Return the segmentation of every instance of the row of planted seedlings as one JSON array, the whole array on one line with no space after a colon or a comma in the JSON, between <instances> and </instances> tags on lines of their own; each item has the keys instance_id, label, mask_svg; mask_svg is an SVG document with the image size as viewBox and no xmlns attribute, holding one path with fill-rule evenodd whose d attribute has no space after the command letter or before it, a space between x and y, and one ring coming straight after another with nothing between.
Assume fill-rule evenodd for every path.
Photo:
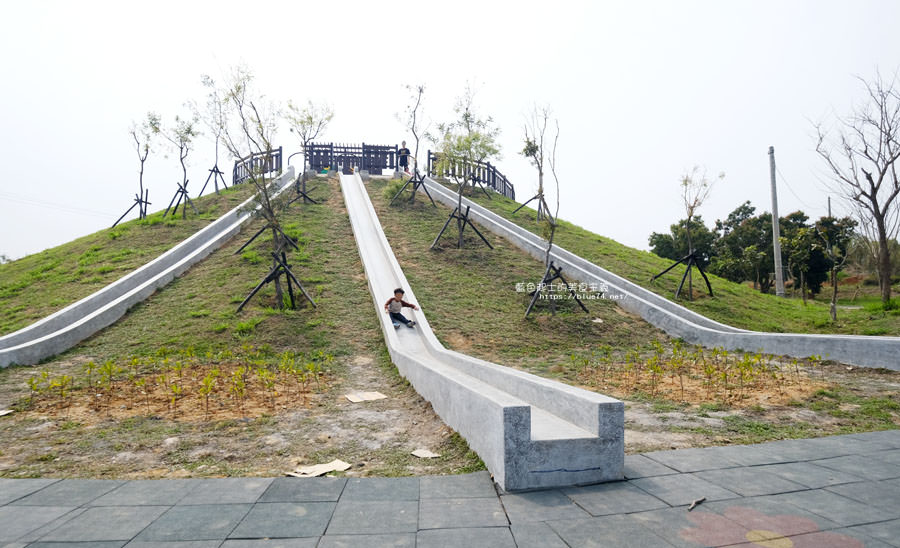
<instances>
[{"instance_id":1,"label":"row of planted seedlings","mask_svg":"<svg viewBox=\"0 0 900 548\"><path fill-rule=\"evenodd\" d=\"M208 351L199 356L192 347L175 350L162 348L153 356L133 356L123 360L110 360L100 363L87 361L76 375L62 374L54 375L45 370L34 374L27 381L30 393L23 407L49 412L62 411L68 417L71 407L85 408L108 417L114 414L133 414L184 416L203 416L208 420L214 416L256 413L309 405L311 394L323 392L331 375L333 356L320 351L302 355L291 351L275 353L267 346L259 348L246 344L234 350Z\"/></svg>"},{"instance_id":2,"label":"row of planted seedlings","mask_svg":"<svg viewBox=\"0 0 900 548\"><path fill-rule=\"evenodd\" d=\"M586 356L572 354L570 358L578 379L586 384L602 389L611 389L621 395L646 394L653 398L664 397L682 402L731 404L741 402L752 392L784 395L791 388L810 388L824 381L824 371L820 355L802 359L777 359L773 356L759 352L729 351L720 347L706 349L676 340L668 347L654 339L647 348L639 346L618 353L611 345L603 345ZM821 375L816 382L813 371L820 371Z\"/></svg>"}]
</instances>

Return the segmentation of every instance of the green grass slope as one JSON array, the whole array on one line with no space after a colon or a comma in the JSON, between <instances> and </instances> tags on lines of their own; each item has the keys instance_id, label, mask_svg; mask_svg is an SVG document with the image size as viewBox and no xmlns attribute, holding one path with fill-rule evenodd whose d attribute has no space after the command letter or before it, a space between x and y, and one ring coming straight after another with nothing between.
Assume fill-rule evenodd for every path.
<instances>
[{"instance_id":1,"label":"green grass slope","mask_svg":"<svg viewBox=\"0 0 900 548\"><path fill-rule=\"evenodd\" d=\"M900 335L900 310L884 311L875 306L839 309L837 322L831 322L827 303L811 300L805 306L800 298L788 299L762 294L748 285L735 283L716 276L710 276L714 297L707 296L701 276L694 270L694 301L682 299L678 302L686 307L713 319L740 328L772 332L834 333L872 335ZM652 283L649 278L671 265L671 261L659 257L649 252L634 249L565 221L561 220L556 235L556 243L568 250L614 273L671 300L684 271L684 267L679 266ZM521 204L493 193L490 201L480 190L470 197L475 202L537 234L542 234L542 227L536 220L536 211L527 206L513 216L512 212Z\"/></svg>"},{"instance_id":2,"label":"green grass slope","mask_svg":"<svg viewBox=\"0 0 900 548\"><path fill-rule=\"evenodd\" d=\"M17 330L91 294L154 259L240 203L249 196L249 185L242 185L194 199L200 215L189 209L187 219L182 219L180 209L177 216L170 215L163 220L163 210L152 214L143 220L133 220L77 239L62 245L36 253L0 266L0 336Z\"/></svg>"}]
</instances>

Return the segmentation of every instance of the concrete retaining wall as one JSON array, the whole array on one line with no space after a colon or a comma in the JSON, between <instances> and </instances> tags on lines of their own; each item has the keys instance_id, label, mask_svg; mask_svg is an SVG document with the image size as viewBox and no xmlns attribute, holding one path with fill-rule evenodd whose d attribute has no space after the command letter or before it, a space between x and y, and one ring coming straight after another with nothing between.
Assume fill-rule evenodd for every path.
<instances>
[{"instance_id":1,"label":"concrete retaining wall","mask_svg":"<svg viewBox=\"0 0 900 548\"><path fill-rule=\"evenodd\" d=\"M567 277L588 283L607 283L612 293L624 294L625 298L616 303L674 337L679 337L690 343L711 347L721 347L731 350L762 351L769 354L802 357L815 355L849 364L900 370L900 337L887 337L753 332L732 327L698 314L606 270L556 245L551 255L555 263L562 266ZM464 197L464 206L471 206L470 217L490 231L506 239L538 259L543 260L547 241ZM426 179L427 186L435 199L451 207L456 207L458 194L431 179Z\"/></svg>"},{"instance_id":2,"label":"concrete retaining wall","mask_svg":"<svg viewBox=\"0 0 900 548\"><path fill-rule=\"evenodd\" d=\"M246 201L157 258L89 296L25 328L0 338L0 368L11 364L30 365L67 350L81 341L113 323L126 313L128 309L145 299L211 253L240 231L242 224L250 218L252 212L246 211L253 198ZM293 166L275 180L280 192L288 187L293 177Z\"/></svg>"}]
</instances>

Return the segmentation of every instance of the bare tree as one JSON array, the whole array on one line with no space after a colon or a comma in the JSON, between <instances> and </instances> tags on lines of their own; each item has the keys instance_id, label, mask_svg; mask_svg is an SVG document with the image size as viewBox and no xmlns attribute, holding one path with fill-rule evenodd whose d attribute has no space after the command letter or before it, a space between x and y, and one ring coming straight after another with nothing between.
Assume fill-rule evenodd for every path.
<instances>
[{"instance_id":1,"label":"bare tree","mask_svg":"<svg viewBox=\"0 0 900 548\"><path fill-rule=\"evenodd\" d=\"M333 108L326 104L315 104L310 100L307 105L301 108L289 101L286 116L291 131L297 135L301 142L304 161L302 169L301 179L303 186L302 190L305 196L306 189L305 184L307 179L306 168L308 148L309 144L321 135L334 117Z\"/></svg>"},{"instance_id":2,"label":"bare tree","mask_svg":"<svg viewBox=\"0 0 900 548\"><path fill-rule=\"evenodd\" d=\"M143 178L145 163L151 150L154 136L158 135L160 131L160 116L152 112L148 112L144 121L139 126L136 122L132 123L129 133L134 141L137 154L140 163L139 180L139 193L136 195L135 202L112 226L116 226L136 205L139 209L139 219L143 219L147 217L148 196L149 192L144 190Z\"/></svg>"},{"instance_id":3,"label":"bare tree","mask_svg":"<svg viewBox=\"0 0 900 548\"><path fill-rule=\"evenodd\" d=\"M837 118L836 128L831 133L821 122L816 125L817 141L816 150L827 164L833 190L843 196L852 209L862 231L878 244L877 255L879 281L882 302L887 305L891 296L891 262L889 242L896 238L900 224L900 209L897 202L900 186L896 164L900 154L900 94L896 88L896 76L888 82L878 72L870 82L859 78L866 91L866 101L846 116Z\"/></svg>"},{"instance_id":4,"label":"bare tree","mask_svg":"<svg viewBox=\"0 0 900 548\"><path fill-rule=\"evenodd\" d=\"M222 132L222 142L235 158L245 158L255 154L265 158L273 149L272 144L277 125L278 107L253 89L253 74L245 67L240 66L233 68L229 76L228 87L221 91L226 100L228 117ZM272 235L271 248L273 259L273 272L278 266L278 257L285 249L287 244L278 216L285 206L285 201L276 199L272 181L265 177L267 170L261 166L266 162L251 162L248 181L253 185L256 192L255 201L259 208L257 213L265 219ZM274 277L275 299L277 308L284 308L284 297L279 274Z\"/></svg>"},{"instance_id":5,"label":"bare tree","mask_svg":"<svg viewBox=\"0 0 900 548\"><path fill-rule=\"evenodd\" d=\"M520 154L528 158L538 171L538 186L536 194L516 209L513 213L517 212L532 201L537 200L537 221L543 220L544 215L549 215L549 208L545 200L544 191L545 137L547 127L551 114L550 106L534 107L530 115L526 120L524 127L525 140L524 147Z\"/></svg>"},{"instance_id":6,"label":"bare tree","mask_svg":"<svg viewBox=\"0 0 900 548\"><path fill-rule=\"evenodd\" d=\"M227 121L228 97L223 95L223 90L219 89L214 79L208 75L201 75L201 83L208 91L205 104L202 108L192 101L190 106L195 118L202 122L209 131L214 140L215 148L215 160L214 165L207 180L208 184L210 177L213 181L215 192L219 194L218 180L221 176L221 172L218 167L219 151L219 146Z\"/></svg>"},{"instance_id":7,"label":"bare tree","mask_svg":"<svg viewBox=\"0 0 900 548\"><path fill-rule=\"evenodd\" d=\"M171 127L160 129L160 133L170 144L178 152L180 164L183 171L183 178L182 182L179 186L179 193L185 202L182 212L183 219L186 217L186 208L189 203L196 213L198 213L196 208L187 193L188 178L186 169L187 165L186 161L191 149L194 140L199 134L196 127L198 121L196 116L188 119L176 115L174 123Z\"/></svg>"},{"instance_id":8,"label":"bare tree","mask_svg":"<svg viewBox=\"0 0 900 548\"><path fill-rule=\"evenodd\" d=\"M821 246L831 263L830 274L830 279L832 286L832 294L830 304L830 315L833 322L837 320L837 307L838 285L837 274L844 266L847 260L848 250L852 240L856 221L849 217L838 219L831 217L823 217L813 225Z\"/></svg>"},{"instance_id":9,"label":"bare tree","mask_svg":"<svg viewBox=\"0 0 900 548\"><path fill-rule=\"evenodd\" d=\"M692 255L694 252L693 244L690 231L691 223L696 212L708 197L715 181L709 181L705 170L701 171L699 166L694 166L690 172L683 175L681 180L682 194L682 199L687 220L686 225L686 234L688 246L688 254ZM691 299L693 295L692 284L692 278L690 265L688 265L688 293ZM717 179L722 180L725 176L724 172L720 172Z\"/></svg>"}]
</instances>

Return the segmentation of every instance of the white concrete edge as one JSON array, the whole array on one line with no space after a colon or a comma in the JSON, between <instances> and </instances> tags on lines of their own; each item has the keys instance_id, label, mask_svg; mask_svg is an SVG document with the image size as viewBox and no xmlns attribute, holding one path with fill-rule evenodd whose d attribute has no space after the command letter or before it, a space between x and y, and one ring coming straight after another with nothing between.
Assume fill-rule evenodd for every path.
<instances>
[{"instance_id":1,"label":"white concrete edge","mask_svg":"<svg viewBox=\"0 0 900 548\"><path fill-rule=\"evenodd\" d=\"M626 296L618 305L641 316L646 320L671 335L683 338L689 342L710 347L719 346L732 350L758 351L801 358L817 355L849 364L900 370L900 360L895 359L900 352L900 337L882 337L855 335L768 333L738 329L709 319L668 300L606 270L554 244L551 256L569 272L576 271L571 277L585 282L598 281L604 282ZM495 234L504 238L542 261L546 244L545 240L464 197L463 204L471 207L470 215L483 226ZM426 178L426 184L438 200L454 208L458 195L430 178ZM669 304L664 307L657 303L661 300ZM701 323L692 321L699 318Z\"/></svg>"},{"instance_id":2,"label":"white concrete edge","mask_svg":"<svg viewBox=\"0 0 900 548\"><path fill-rule=\"evenodd\" d=\"M201 260L239 232L241 225L253 216L259 207L240 213L255 200L253 196L157 258L106 287L41 321L46 322L53 318L57 321L62 317L71 315L73 309L80 310L88 303L92 305L91 309L72 321L67 321L59 328L26 341L0 350L0 368L12 364L29 365L62 352L114 322L126 313L128 309L144 299ZM277 188L276 196L290 186L294 171L290 165L274 182ZM148 280L140 281L140 273L151 274ZM173 264L165 265L174 260Z\"/></svg>"}]
</instances>

